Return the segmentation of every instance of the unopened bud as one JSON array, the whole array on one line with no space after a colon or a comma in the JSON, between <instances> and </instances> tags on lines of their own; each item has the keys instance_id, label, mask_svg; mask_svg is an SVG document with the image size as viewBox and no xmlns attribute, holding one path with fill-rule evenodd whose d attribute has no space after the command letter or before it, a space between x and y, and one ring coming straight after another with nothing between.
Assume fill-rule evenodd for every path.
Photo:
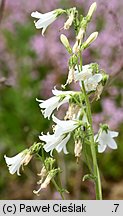
<instances>
[{"instance_id":1,"label":"unopened bud","mask_svg":"<svg viewBox=\"0 0 123 216\"><path fill-rule=\"evenodd\" d=\"M81 140L77 140L79 141L75 141L75 148L74 149L75 157L79 158L81 154L82 149L82 145Z\"/></svg>"},{"instance_id":2,"label":"unopened bud","mask_svg":"<svg viewBox=\"0 0 123 216\"><path fill-rule=\"evenodd\" d=\"M72 50L74 54L77 54L78 53L80 48L78 40L77 40L74 45Z\"/></svg>"},{"instance_id":3,"label":"unopened bud","mask_svg":"<svg viewBox=\"0 0 123 216\"><path fill-rule=\"evenodd\" d=\"M77 35L76 39L81 41L83 39L85 32L85 31L82 27L79 31L78 35Z\"/></svg>"},{"instance_id":4,"label":"unopened bud","mask_svg":"<svg viewBox=\"0 0 123 216\"><path fill-rule=\"evenodd\" d=\"M89 19L90 20L91 19L93 14L97 7L97 3L95 2L90 6L87 16Z\"/></svg>"},{"instance_id":5,"label":"unopened bud","mask_svg":"<svg viewBox=\"0 0 123 216\"><path fill-rule=\"evenodd\" d=\"M91 43L95 41L98 35L98 32L93 32L87 39L83 44L84 49L88 47Z\"/></svg>"},{"instance_id":6,"label":"unopened bud","mask_svg":"<svg viewBox=\"0 0 123 216\"><path fill-rule=\"evenodd\" d=\"M69 42L67 38L64 34L61 34L60 39L62 43L68 51L70 54L72 52Z\"/></svg>"},{"instance_id":7,"label":"unopened bud","mask_svg":"<svg viewBox=\"0 0 123 216\"><path fill-rule=\"evenodd\" d=\"M109 75L107 74L102 74L103 76L102 81L103 87L105 85L109 77Z\"/></svg>"}]
</instances>

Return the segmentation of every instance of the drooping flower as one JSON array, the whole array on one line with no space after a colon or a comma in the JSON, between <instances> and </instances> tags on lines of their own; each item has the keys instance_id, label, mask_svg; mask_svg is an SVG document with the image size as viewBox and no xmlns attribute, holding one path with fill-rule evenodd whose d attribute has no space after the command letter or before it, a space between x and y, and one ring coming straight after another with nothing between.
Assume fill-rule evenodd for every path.
<instances>
[{"instance_id":1,"label":"drooping flower","mask_svg":"<svg viewBox=\"0 0 123 216\"><path fill-rule=\"evenodd\" d=\"M94 74L93 76L88 79L87 78L84 82L86 91L88 92L93 91L95 91L98 85L102 79L102 74Z\"/></svg>"},{"instance_id":2,"label":"drooping flower","mask_svg":"<svg viewBox=\"0 0 123 216\"><path fill-rule=\"evenodd\" d=\"M48 133L47 135L43 135L39 136L39 139L42 141L46 142L46 143L43 148L45 148L43 149L47 152L51 152L51 156L54 149L56 149L58 153L62 151L62 149L64 153L67 154L68 154L68 152L66 146L66 145L70 138L70 134L66 135L67 134L61 135L56 137L55 134L52 134L52 135Z\"/></svg>"},{"instance_id":3,"label":"drooping flower","mask_svg":"<svg viewBox=\"0 0 123 216\"><path fill-rule=\"evenodd\" d=\"M111 148L112 149L117 149L117 145L114 139L113 138L118 136L118 132L112 131L108 130L110 129L104 130L102 128L100 129L98 134L96 134L94 138L96 143L98 143L98 152L100 153L104 152L107 146Z\"/></svg>"},{"instance_id":4,"label":"drooping flower","mask_svg":"<svg viewBox=\"0 0 123 216\"><path fill-rule=\"evenodd\" d=\"M65 11L61 9L57 9L52 11L51 11L47 13L43 14L36 11L37 12L33 12L32 11L31 16L37 19L39 19L39 20L35 22L35 26L37 29L41 29L42 27L42 34L43 36L46 29L50 24L56 20L58 16L62 14L62 13Z\"/></svg>"},{"instance_id":5,"label":"drooping flower","mask_svg":"<svg viewBox=\"0 0 123 216\"><path fill-rule=\"evenodd\" d=\"M92 78L92 69L90 64L82 66L82 70L80 73L77 66L75 68L75 81L84 81L90 78L91 76Z\"/></svg>"},{"instance_id":6,"label":"drooping flower","mask_svg":"<svg viewBox=\"0 0 123 216\"><path fill-rule=\"evenodd\" d=\"M95 91L98 85L101 81L103 77L101 73L97 73L93 75L93 69L92 69L90 64L88 65L86 65L82 67L82 70L83 71L79 72L77 67L76 66L75 77L75 81L80 81L80 87L81 85L81 81L83 81L85 86L85 88L87 92L94 91Z\"/></svg>"},{"instance_id":7,"label":"drooping flower","mask_svg":"<svg viewBox=\"0 0 123 216\"><path fill-rule=\"evenodd\" d=\"M47 133L47 135L43 135L39 136L39 138L40 140L45 142L46 143L43 148L44 148L46 152L51 152L52 155L52 151L55 149L58 151L56 152L61 152L63 149L63 151L66 155L68 152L66 146L66 145L69 140L71 136L71 132L75 130L78 126L79 128L79 121L75 120L71 120L63 121L65 120L60 120L54 116L53 115L53 120L56 124L54 128L54 134L51 134Z\"/></svg>"},{"instance_id":8,"label":"drooping flower","mask_svg":"<svg viewBox=\"0 0 123 216\"><path fill-rule=\"evenodd\" d=\"M31 155L29 150L27 149L23 151L16 155L17 156L12 157L8 157L5 155L4 157L8 167L10 174L13 174L17 172L17 175L20 175L20 167L24 165L27 165L30 161L32 157L32 155Z\"/></svg>"},{"instance_id":9,"label":"drooping flower","mask_svg":"<svg viewBox=\"0 0 123 216\"><path fill-rule=\"evenodd\" d=\"M67 133L71 133L73 131L78 127L79 127L80 123L78 120L65 120L67 121L63 120L60 120L54 116L53 115L53 120L56 124L55 129L55 133L53 134L57 137Z\"/></svg>"},{"instance_id":10,"label":"drooping flower","mask_svg":"<svg viewBox=\"0 0 123 216\"><path fill-rule=\"evenodd\" d=\"M49 117L47 118L49 119L52 113L56 108L58 109L59 107L65 103L68 103L71 96L72 95L76 93L77 92L71 91L60 91L56 89L52 90L52 91L55 96L52 97L44 101L45 100L38 100L37 98L38 103L39 101L40 103L39 105L45 118Z\"/></svg>"}]
</instances>

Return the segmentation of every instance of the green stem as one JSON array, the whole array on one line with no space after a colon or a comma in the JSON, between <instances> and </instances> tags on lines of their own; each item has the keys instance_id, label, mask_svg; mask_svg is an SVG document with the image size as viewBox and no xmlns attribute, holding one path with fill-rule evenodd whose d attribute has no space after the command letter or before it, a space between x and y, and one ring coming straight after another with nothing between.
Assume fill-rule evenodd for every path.
<instances>
[{"instance_id":1,"label":"green stem","mask_svg":"<svg viewBox=\"0 0 123 216\"><path fill-rule=\"evenodd\" d=\"M93 165L95 180L96 195L96 199L98 200L102 200L102 194L101 183L99 171L97 162L96 151L94 139L94 135L92 123L92 115L90 105L89 99L85 89L84 82L82 82L82 88L85 98L86 105L87 111L87 115L90 126L91 131L92 135L90 136L91 146L90 144L92 156L93 161Z\"/></svg>"},{"instance_id":2,"label":"green stem","mask_svg":"<svg viewBox=\"0 0 123 216\"><path fill-rule=\"evenodd\" d=\"M54 179L51 180L54 185L56 189L60 194L62 199L64 200L65 199L62 191L60 187L59 189L59 187Z\"/></svg>"},{"instance_id":3,"label":"green stem","mask_svg":"<svg viewBox=\"0 0 123 216\"><path fill-rule=\"evenodd\" d=\"M91 133L92 135L90 137L91 145L90 145L92 157L93 163L93 170L95 178L95 183L96 195L96 199L98 200L102 200L102 194L101 183L99 171L97 161L96 151L94 139L94 135L92 123L92 116L90 104L88 96L85 89L84 83L82 80L82 91L84 94L86 104L86 108L87 116L90 126ZM82 57L81 50L79 53L80 67L79 69L79 63L78 65L78 69L80 73L82 70ZM87 163L89 166L88 162L87 160ZM90 170L90 167L89 168Z\"/></svg>"}]
</instances>

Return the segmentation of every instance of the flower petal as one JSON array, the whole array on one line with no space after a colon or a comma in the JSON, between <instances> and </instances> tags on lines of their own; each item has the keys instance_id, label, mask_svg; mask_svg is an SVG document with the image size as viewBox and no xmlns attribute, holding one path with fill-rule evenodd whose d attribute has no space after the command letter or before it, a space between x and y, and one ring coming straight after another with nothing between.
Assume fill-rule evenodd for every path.
<instances>
[{"instance_id":1,"label":"flower petal","mask_svg":"<svg viewBox=\"0 0 123 216\"><path fill-rule=\"evenodd\" d=\"M50 24L56 20L56 17L52 16L54 17L48 17L43 19L39 19L36 23L35 21L35 26L37 29L44 28L46 29Z\"/></svg>"},{"instance_id":2,"label":"flower petal","mask_svg":"<svg viewBox=\"0 0 123 216\"><path fill-rule=\"evenodd\" d=\"M65 103L68 103L70 98L69 94L68 96L67 96L58 104L57 109L62 105Z\"/></svg>"},{"instance_id":3,"label":"flower petal","mask_svg":"<svg viewBox=\"0 0 123 216\"><path fill-rule=\"evenodd\" d=\"M107 145L99 144L98 147L98 152L101 153L105 151Z\"/></svg>"},{"instance_id":4,"label":"flower petal","mask_svg":"<svg viewBox=\"0 0 123 216\"><path fill-rule=\"evenodd\" d=\"M66 145L68 141L70 138L70 134L68 134L56 147L56 149L58 153L62 151L63 148L64 150L65 155L67 153L68 153L66 149Z\"/></svg>"},{"instance_id":5,"label":"flower petal","mask_svg":"<svg viewBox=\"0 0 123 216\"><path fill-rule=\"evenodd\" d=\"M79 81L82 80L83 81L91 77L92 75L92 71L88 69L87 71L83 71L79 73L80 72L75 72L75 81Z\"/></svg>"},{"instance_id":6,"label":"flower petal","mask_svg":"<svg viewBox=\"0 0 123 216\"><path fill-rule=\"evenodd\" d=\"M33 17L38 19L42 18L43 14L38 12L37 10L36 12L32 12L31 15Z\"/></svg>"},{"instance_id":7,"label":"flower petal","mask_svg":"<svg viewBox=\"0 0 123 216\"><path fill-rule=\"evenodd\" d=\"M93 80L97 83L99 83L102 79L102 74L98 74L100 73L93 75Z\"/></svg>"},{"instance_id":8,"label":"flower petal","mask_svg":"<svg viewBox=\"0 0 123 216\"><path fill-rule=\"evenodd\" d=\"M115 137L117 137L119 133L114 131L110 131L108 132L112 138Z\"/></svg>"},{"instance_id":9,"label":"flower petal","mask_svg":"<svg viewBox=\"0 0 123 216\"><path fill-rule=\"evenodd\" d=\"M55 96L66 95L75 94L77 92L71 91L65 91L57 90L54 86L54 90L53 88L52 92Z\"/></svg>"},{"instance_id":10,"label":"flower petal","mask_svg":"<svg viewBox=\"0 0 123 216\"><path fill-rule=\"evenodd\" d=\"M63 134L68 133L72 131L78 127L77 122L76 120L68 120L66 121L57 119L54 115L52 117L54 122L57 124L55 128L55 136L59 136Z\"/></svg>"},{"instance_id":11,"label":"flower petal","mask_svg":"<svg viewBox=\"0 0 123 216\"><path fill-rule=\"evenodd\" d=\"M112 149L117 149L117 145L114 139L112 137L108 143L108 146Z\"/></svg>"}]
</instances>

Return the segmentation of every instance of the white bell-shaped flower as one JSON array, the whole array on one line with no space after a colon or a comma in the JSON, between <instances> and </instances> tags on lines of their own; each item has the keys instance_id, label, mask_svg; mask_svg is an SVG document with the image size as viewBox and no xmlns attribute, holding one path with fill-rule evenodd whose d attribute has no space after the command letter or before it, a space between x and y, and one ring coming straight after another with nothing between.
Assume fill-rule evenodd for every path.
<instances>
[{"instance_id":1,"label":"white bell-shaped flower","mask_svg":"<svg viewBox=\"0 0 123 216\"><path fill-rule=\"evenodd\" d=\"M118 132L107 130L108 131L100 129L99 133L95 135L94 139L96 140L94 141L98 143L98 152L100 153L104 152L107 146L111 148L112 149L117 149L117 145L114 139L113 138L118 136Z\"/></svg>"},{"instance_id":2,"label":"white bell-shaped flower","mask_svg":"<svg viewBox=\"0 0 123 216\"><path fill-rule=\"evenodd\" d=\"M47 135L43 135L39 136L39 138L40 140L45 142L44 148L46 152L51 152L51 156L52 155L52 151L55 149L58 151L56 152L61 152L63 149L63 151L66 155L68 152L66 146L66 145L70 138L71 134L71 132L75 130L79 125L79 121L75 120L70 120L66 121L60 120L54 116L53 115L53 120L56 124L56 126L54 128L54 134L51 134L47 133Z\"/></svg>"},{"instance_id":3,"label":"white bell-shaped flower","mask_svg":"<svg viewBox=\"0 0 123 216\"><path fill-rule=\"evenodd\" d=\"M43 135L39 136L39 139L42 141L46 142L45 146L44 144L44 150L47 152L51 152L51 156L54 149L58 150L57 151L57 152L61 152L63 150L64 153L67 154L68 154L68 152L66 146L66 145L70 138L70 134L69 134L66 136L65 134L60 136L57 136L56 138L55 134L52 134L52 135L48 133L47 135Z\"/></svg>"},{"instance_id":4,"label":"white bell-shaped flower","mask_svg":"<svg viewBox=\"0 0 123 216\"><path fill-rule=\"evenodd\" d=\"M58 16L62 13L63 13L63 10L61 9L58 9L51 11L47 13L45 13L43 14L36 11L37 12L33 12L32 11L31 16L37 19L39 19L39 20L35 22L35 26L37 29L41 29L42 27L42 35L44 35L44 33L47 27L56 20Z\"/></svg>"},{"instance_id":5,"label":"white bell-shaped flower","mask_svg":"<svg viewBox=\"0 0 123 216\"><path fill-rule=\"evenodd\" d=\"M79 127L79 121L77 120L65 120L67 121L63 120L60 120L54 116L53 115L53 120L56 124L55 129L55 133L53 134L57 137L67 133L71 133L73 131L78 127Z\"/></svg>"},{"instance_id":6,"label":"white bell-shaped flower","mask_svg":"<svg viewBox=\"0 0 123 216\"><path fill-rule=\"evenodd\" d=\"M68 103L70 98L72 94L73 94L77 93L73 91L60 91L56 89L52 90L52 91L54 95L54 96L44 101L45 100L41 100L35 99L40 103L39 105L45 118L49 117L47 118L49 119L53 111L57 108L57 109L62 105L65 103Z\"/></svg>"},{"instance_id":7,"label":"white bell-shaped flower","mask_svg":"<svg viewBox=\"0 0 123 216\"><path fill-rule=\"evenodd\" d=\"M88 92L93 91L95 91L99 83L101 82L102 78L102 74L94 74L93 76L88 79L87 78L84 82L86 91Z\"/></svg>"},{"instance_id":8,"label":"white bell-shaped flower","mask_svg":"<svg viewBox=\"0 0 123 216\"><path fill-rule=\"evenodd\" d=\"M102 74L98 73L93 75L92 71L93 73L93 71L90 64L86 65L85 64L82 68L82 70L80 73L77 67L74 69L76 69L75 74L75 81L79 81L80 83L80 87L81 85L81 81L83 81L85 86L86 92L95 91L98 85L101 81L103 77Z\"/></svg>"},{"instance_id":9,"label":"white bell-shaped flower","mask_svg":"<svg viewBox=\"0 0 123 216\"><path fill-rule=\"evenodd\" d=\"M27 149L23 151L16 155L17 156L12 157L8 157L5 155L4 157L8 167L10 174L13 174L17 172L17 175L20 175L20 167L24 165L27 165L31 159L32 157L32 156L29 151L28 149Z\"/></svg>"},{"instance_id":10,"label":"white bell-shaped flower","mask_svg":"<svg viewBox=\"0 0 123 216\"><path fill-rule=\"evenodd\" d=\"M84 81L90 78L91 76L92 78L92 67L91 69L90 64L82 66L82 70L80 73L77 66L75 68L75 81Z\"/></svg>"}]
</instances>

